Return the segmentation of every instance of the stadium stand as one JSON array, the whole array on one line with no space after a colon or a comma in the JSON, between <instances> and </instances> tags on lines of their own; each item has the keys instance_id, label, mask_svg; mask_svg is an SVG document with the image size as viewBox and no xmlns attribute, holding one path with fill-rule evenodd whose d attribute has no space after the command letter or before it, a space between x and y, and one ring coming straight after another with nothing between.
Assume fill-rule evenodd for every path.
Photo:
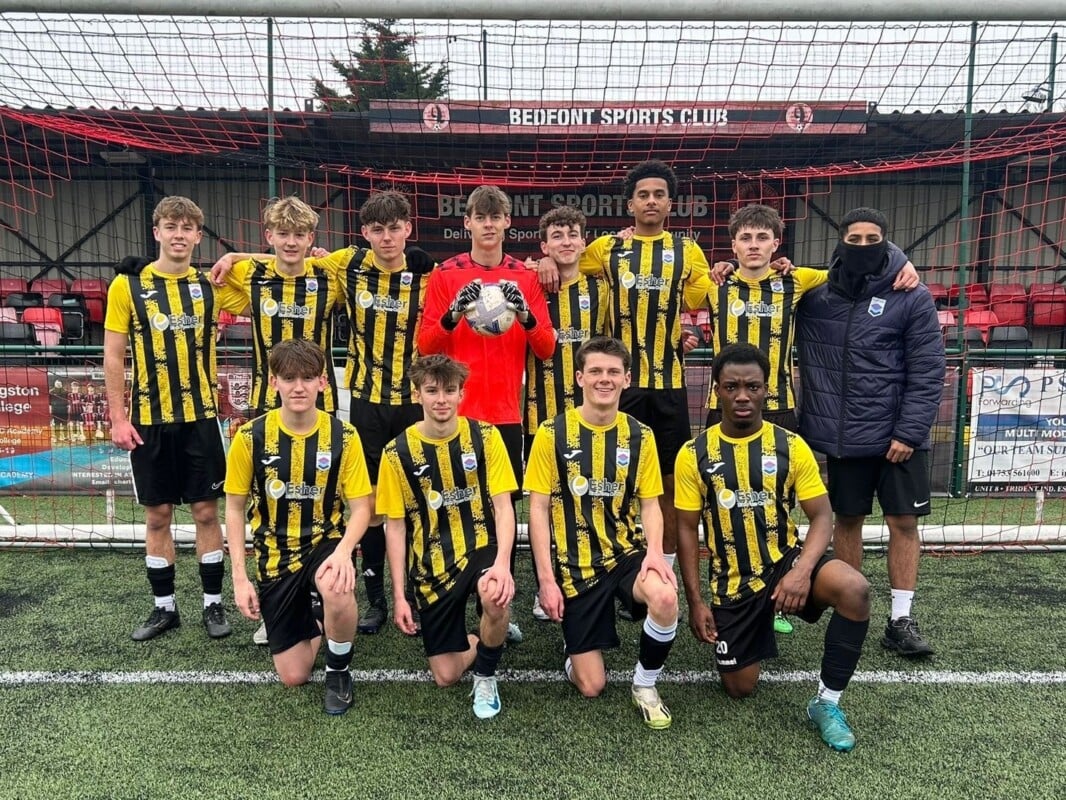
<instances>
[{"instance_id":1,"label":"stadium stand","mask_svg":"<svg viewBox=\"0 0 1066 800\"><path fill-rule=\"evenodd\" d=\"M987 344L989 330L1000 324L1000 321L994 312L985 308L967 308L963 313L964 328L970 328L979 330L983 341Z\"/></svg>"},{"instance_id":2,"label":"stadium stand","mask_svg":"<svg viewBox=\"0 0 1066 800\"><path fill-rule=\"evenodd\" d=\"M37 343L43 346L56 346L60 343L64 335L64 321L62 312L58 308L48 307L29 307L23 313L22 322L33 327Z\"/></svg>"},{"instance_id":3,"label":"stadium stand","mask_svg":"<svg viewBox=\"0 0 1066 800\"><path fill-rule=\"evenodd\" d=\"M1026 325L1028 320L1028 300L1026 290L1023 284L1019 283L994 284L989 294L989 304L991 309L996 315L1001 325L1020 326Z\"/></svg>"},{"instance_id":4,"label":"stadium stand","mask_svg":"<svg viewBox=\"0 0 1066 800\"><path fill-rule=\"evenodd\" d=\"M15 309L19 319L25 309L31 307L39 307L44 305L44 299L42 293L36 292L22 291L24 292L13 292L5 298L4 303L7 307Z\"/></svg>"}]
</instances>

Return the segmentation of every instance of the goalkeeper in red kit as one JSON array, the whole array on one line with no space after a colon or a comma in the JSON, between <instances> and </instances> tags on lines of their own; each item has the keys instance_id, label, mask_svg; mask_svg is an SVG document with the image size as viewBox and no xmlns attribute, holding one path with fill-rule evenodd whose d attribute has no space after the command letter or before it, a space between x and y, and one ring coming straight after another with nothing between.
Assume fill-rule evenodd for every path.
<instances>
[{"instance_id":1,"label":"goalkeeper in red kit","mask_svg":"<svg viewBox=\"0 0 1066 800\"><path fill-rule=\"evenodd\" d=\"M536 273L527 270L524 263L502 252L507 230L510 226L511 199L497 186L479 186L468 197L463 227L471 234L471 250L439 264L428 281L426 302L418 335L417 348L421 355L443 353L470 368L458 414L492 424L500 431L519 485L523 474L522 458L524 443L521 401L527 346L539 360L549 358L556 348L556 335ZM487 337L474 331L464 319L464 311L478 300L482 286L497 282L517 316L517 323L500 336ZM521 640L520 630L512 623L508 638L513 642Z\"/></svg>"}]
</instances>

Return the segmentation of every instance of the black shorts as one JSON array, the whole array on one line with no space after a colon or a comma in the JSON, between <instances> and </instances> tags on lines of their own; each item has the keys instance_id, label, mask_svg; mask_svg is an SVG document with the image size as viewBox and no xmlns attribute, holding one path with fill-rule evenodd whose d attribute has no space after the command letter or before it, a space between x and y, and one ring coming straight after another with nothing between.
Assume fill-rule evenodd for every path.
<instances>
[{"instance_id":1,"label":"black shorts","mask_svg":"<svg viewBox=\"0 0 1066 800\"><path fill-rule=\"evenodd\" d=\"M574 598L565 598L562 628L566 653L570 655L616 648L620 644L615 624L615 597L630 612L634 620L641 620L647 615L647 606L636 601L633 596L633 588L646 553L640 550L621 558L617 566L592 587Z\"/></svg>"},{"instance_id":2,"label":"black shorts","mask_svg":"<svg viewBox=\"0 0 1066 800\"><path fill-rule=\"evenodd\" d=\"M477 584L482 574L492 567L497 555L495 544L470 552L467 565L450 591L428 606L421 606L421 594L415 587L415 595L419 600L421 624L421 636L426 657L430 657L446 653L465 652L469 647L466 623L466 609L469 596L477 594Z\"/></svg>"},{"instance_id":3,"label":"black shorts","mask_svg":"<svg viewBox=\"0 0 1066 800\"><path fill-rule=\"evenodd\" d=\"M897 516L925 516L931 513L928 451L916 449L908 461L893 464L883 457L827 459L829 497L834 512L843 516L864 516L870 514L875 493L884 515Z\"/></svg>"},{"instance_id":4,"label":"black shorts","mask_svg":"<svg viewBox=\"0 0 1066 800\"><path fill-rule=\"evenodd\" d=\"M316 589L314 578L315 574L324 561L334 552L339 542L339 537L321 540L311 553L305 564L298 571L259 583L259 600L262 619L267 629L269 649L272 655L279 654L301 642L311 640L323 634L313 613L311 592Z\"/></svg>"},{"instance_id":5,"label":"black shorts","mask_svg":"<svg viewBox=\"0 0 1066 800\"><path fill-rule=\"evenodd\" d=\"M350 401L349 420L359 434L371 483L376 486L382 453L386 445L401 434L409 427L423 420L424 414L421 405L412 403L397 405L374 403L352 397Z\"/></svg>"},{"instance_id":6,"label":"black shorts","mask_svg":"<svg viewBox=\"0 0 1066 800\"><path fill-rule=\"evenodd\" d=\"M779 655L773 628L774 602L771 597L778 583L791 568L803 552L798 546L791 551L774 566L767 586L756 595L733 605L712 607L717 633L715 660L718 672L732 672ZM807 602L797 615L806 622L812 623L819 620L825 609L813 603L813 592L808 594ZM823 566L834 559L824 554L815 564L811 576L812 587L816 576Z\"/></svg>"},{"instance_id":7,"label":"black shorts","mask_svg":"<svg viewBox=\"0 0 1066 800\"><path fill-rule=\"evenodd\" d=\"M140 505L148 507L170 504L194 503L222 498L226 469L226 458L221 428L216 418L188 422L136 427L144 442L129 453L136 499Z\"/></svg>"},{"instance_id":8,"label":"black shorts","mask_svg":"<svg viewBox=\"0 0 1066 800\"><path fill-rule=\"evenodd\" d=\"M508 455L517 484L519 488L516 497L520 497L524 478L524 465L523 461L524 441L524 433L523 426L519 423L512 424L496 424L495 426L500 433L503 443Z\"/></svg>"},{"instance_id":9,"label":"black shorts","mask_svg":"<svg viewBox=\"0 0 1066 800\"><path fill-rule=\"evenodd\" d=\"M655 438L661 473L665 476L673 474L676 456L686 442L692 438L689 419L687 389L651 389L631 387L622 391L619 409L651 428Z\"/></svg>"},{"instance_id":10,"label":"black shorts","mask_svg":"<svg viewBox=\"0 0 1066 800\"><path fill-rule=\"evenodd\" d=\"M763 411L762 416L763 421L771 423L791 432L798 433L798 421L793 408L775 411ZM722 412L720 408L708 409L706 420L706 429L722 421Z\"/></svg>"}]
</instances>

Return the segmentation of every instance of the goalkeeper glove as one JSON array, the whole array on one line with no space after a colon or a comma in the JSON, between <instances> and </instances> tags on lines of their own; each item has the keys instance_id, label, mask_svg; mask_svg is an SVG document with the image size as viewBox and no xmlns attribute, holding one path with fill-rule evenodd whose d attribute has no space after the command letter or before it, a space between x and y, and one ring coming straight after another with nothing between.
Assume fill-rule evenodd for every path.
<instances>
[{"instance_id":1,"label":"goalkeeper glove","mask_svg":"<svg viewBox=\"0 0 1066 800\"><path fill-rule=\"evenodd\" d=\"M475 279L464 286L457 292L448 310L441 319L442 326L449 331L454 330L460 319L479 299L481 291L481 279Z\"/></svg>"},{"instance_id":2,"label":"goalkeeper glove","mask_svg":"<svg viewBox=\"0 0 1066 800\"><path fill-rule=\"evenodd\" d=\"M509 307L514 310L519 321L524 329L530 330L536 326L536 319L529 308L527 301L519 286L515 282L504 280L499 285Z\"/></svg>"}]
</instances>

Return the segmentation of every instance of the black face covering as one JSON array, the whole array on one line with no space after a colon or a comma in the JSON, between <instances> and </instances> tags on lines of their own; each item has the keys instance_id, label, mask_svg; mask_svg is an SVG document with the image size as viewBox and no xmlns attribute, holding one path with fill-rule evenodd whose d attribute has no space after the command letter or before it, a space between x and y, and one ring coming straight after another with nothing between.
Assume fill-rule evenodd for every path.
<instances>
[{"instance_id":1,"label":"black face covering","mask_svg":"<svg viewBox=\"0 0 1066 800\"><path fill-rule=\"evenodd\" d=\"M834 258L839 261L840 285L852 297L860 295L868 277L878 272L883 265L887 256L888 241L884 240L876 244L868 245L858 245L841 242L835 247Z\"/></svg>"}]
</instances>

